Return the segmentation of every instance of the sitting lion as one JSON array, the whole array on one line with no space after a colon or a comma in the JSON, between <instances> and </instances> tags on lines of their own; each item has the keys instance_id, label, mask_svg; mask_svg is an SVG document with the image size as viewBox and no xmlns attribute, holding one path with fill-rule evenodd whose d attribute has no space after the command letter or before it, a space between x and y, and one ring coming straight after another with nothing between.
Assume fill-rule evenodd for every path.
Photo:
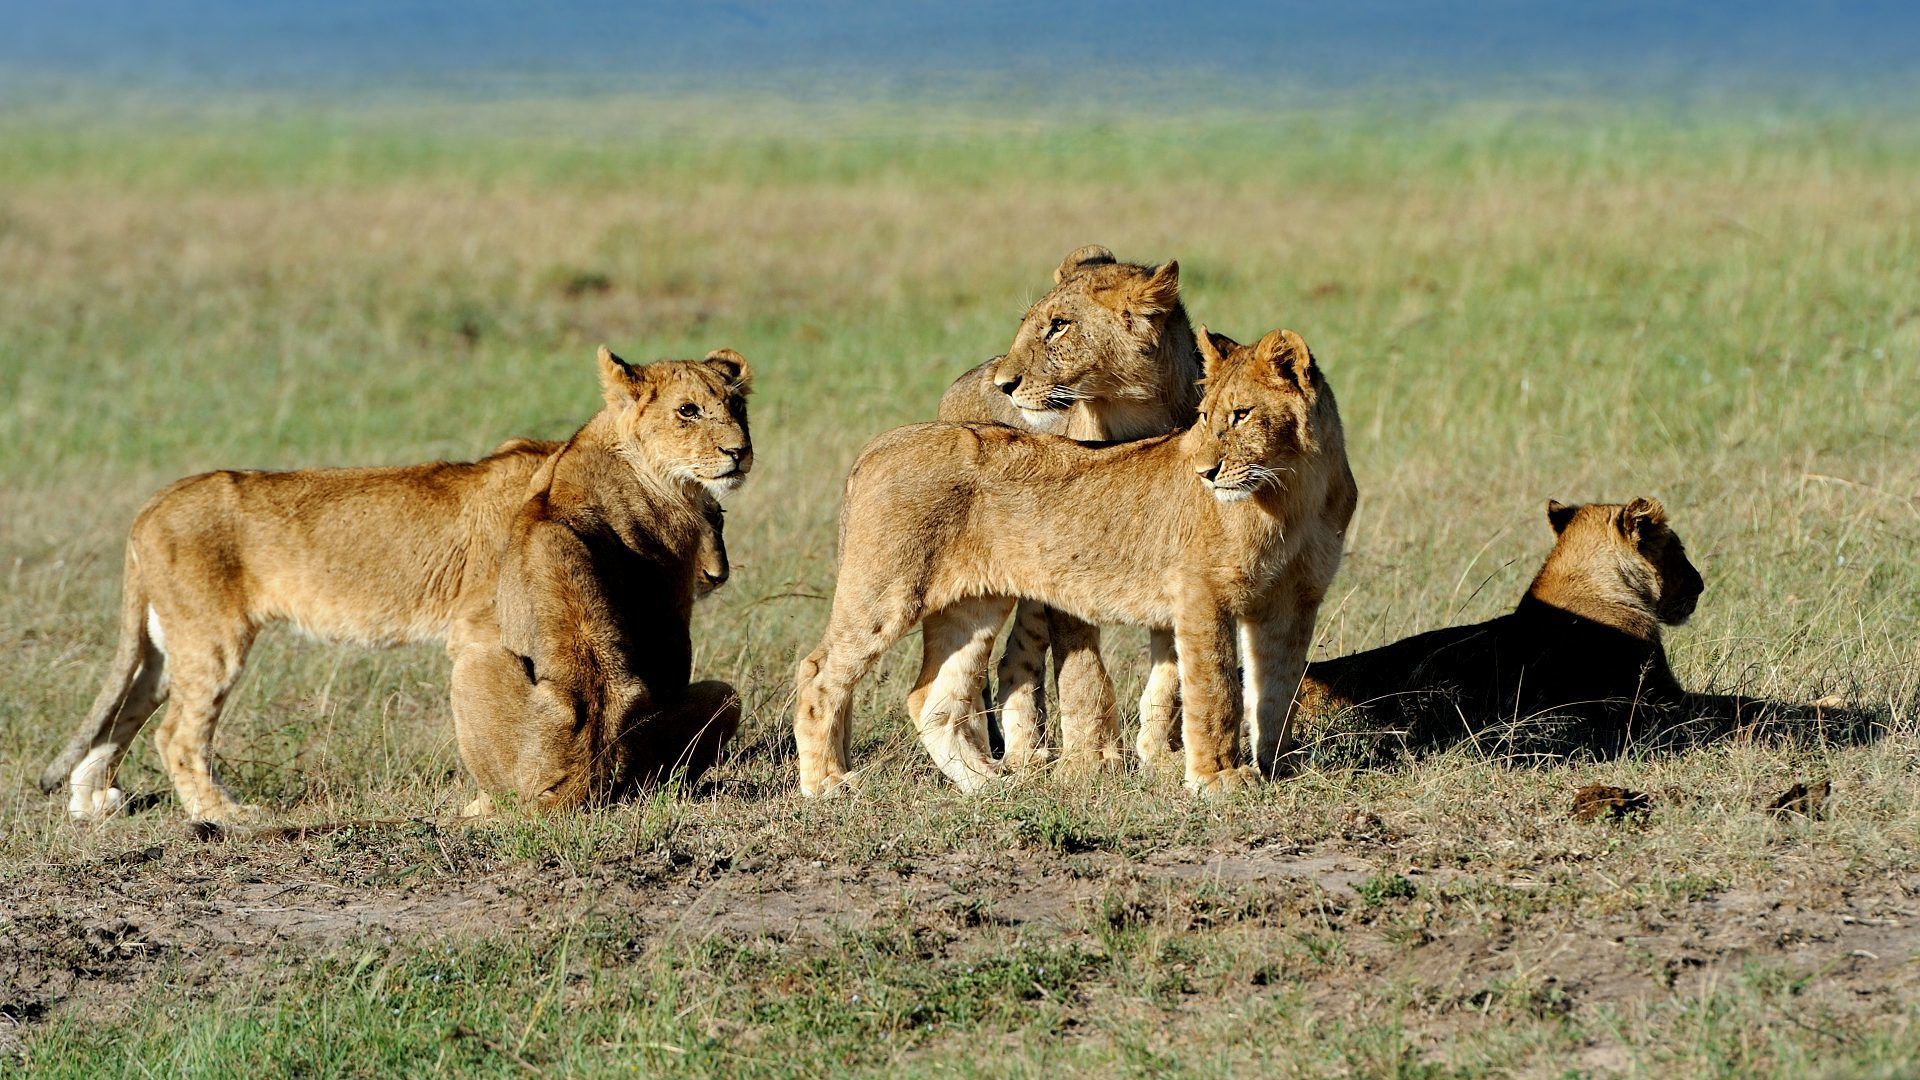
<instances>
[{"instance_id":1,"label":"sitting lion","mask_svg":"<svg viewBox=\"0 0 1920 1080\"><path fill-rule=\"evenodd\" d=\"M1194 423L1202 361L1178 291L1179 267L1174 261L1155 267L1119 262L1108 248L1090 244L1069 254L1054 272L1054 287L1026 311L1008 353L966 372L944 393L937 416L940 421L998 423L1090 441L1128 441L1182 430ZM1116 761L1120 758L1117 711L1112 684L1101 659L1098 628L1034 602L1021 602L997 673L998 703L1007 763L1020 765L1041 758L1045 715L1044 661L1051 642L1061 694L1061 747L1067 758ZM1152 635L1153 665L1141 704L1142 715L1164 727L1171 721L1177 684L1169 633Z\"/></svg>"},{"instance_id":2,"label":"sitting lion","mask_svg":"<svg viewBox=\"0 0 1920 1080\"><path fill-rule=\"evenodd\" d=\"M606 406L546 462L509 529L499 571L492 624L457 652L451 693L458 746L482 792L465 812L486 813L496 792L515 793L525 805L554 810L608 797L684 766L694 776L713 763L740 720L740 704L731 687L721 682L690 683L690 620L711 500L740 486L753 463L745 403L750 375L745 361L733 350L716 350L701 361L665 361L631 367L602 346L597 359Z\"/></svg>"},{"instance_id":3,"label":"sitting lion","mask_svg":"<svg viewBox=\"0 0 1920 1080\"><path fill-rule=\"evenodd\" d=\"M1017 598L1035 599L1086 620L1172 629L1178 648L1187 784L1201 790L1235 784L1241 775L1235 663L1243 665L1246 709L1258 763L1271 771L1279 758L1319 604L1336 570L1356 495L1334 396L1304 342L1290 331L1274 331L1251 348L1231 344L1224 355L1202 334L1207 386L1195 426L1182 433L1128 443L1093 445L986 424L926 423L897 429L870 442L848 477L839 536L840 567L830 621L820 645L798 665L795 731L803 792L819 796L848 782L851 691L889 646L922 620L927 655L907 709L938 767L966 791L1001 772L970 717L993 636Z\"/></svg>"},{"instance_id":4,"label":"sitting lion","mask_svg":"<svg viewBox=\"0 0 1920 1080\"><path fill-rule=\"evenodd\" d=\"M1688 699L1666 660L1659 627L1684 623L1694 610L1704 584L1658 501L1639 497L1627 503L1571 506L1549 501L1546 512L1558 539L1516 610L1486 622L1431 631L1363 653L1307 665L1300 704L1315 714L1350 709L1405 728L1412 742L1428 743L1469 734L1491 724L1551 717L1570 725L1576 741L1590 745L1613 743L1636 728L1647 730L1661 711L1684 705Z\"/></svg>"},{"instance_id":5,"label":"sitting lion","mask_svg":"<svg viewBox=\"0 0 1920 1080\"><path fill-rule=\"evenodd\" d=\"M260 628L286 621L318 639L376 646L443 641L455 653L475 631L476 619L489 620L499 555L511 518L527 497L531 478L562 444L514 438L478 462L274 472L226 470L181 479L153 496L136 517L127 543L119 644L104 684L86 719L39 779L44 792L69 785L69 813L80 819L102 819L125 805L115 775L134 737L162 703L172 702L154 740L186 814L196 821L233 822L245 813L213 771L212 745L219 716ZM729 574L717 506L713 507L701 557L704 588L718 587Z\"/></svg>"}]
</instances>

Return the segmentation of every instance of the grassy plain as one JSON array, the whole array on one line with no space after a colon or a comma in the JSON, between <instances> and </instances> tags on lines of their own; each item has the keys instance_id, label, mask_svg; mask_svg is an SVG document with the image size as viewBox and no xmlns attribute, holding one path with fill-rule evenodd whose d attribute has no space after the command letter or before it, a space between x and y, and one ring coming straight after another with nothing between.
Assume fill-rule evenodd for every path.
<instances>
[{"instance_id":1,"label":"grassy plain","mask_svg":"<svg viewBox=\"0 0 1920 1080\"><path fill-rule=\"evenodd\" d=\"M1920 287L1920 126L1910 116L1691 114L1593 107L1457 106L1393 119L1367 113L979 120L933 109L818 119L766 104L613 100L342 112L211 110L101 120L37 109L0 117L0 763L0 1066L50 1075L375 1075L443 1066L492 1075L1130 1072L1134 1074L1907 1075L1920 1064ZM929 414L953 375L999 350L1063 253L1091 241L1143 262L1178 257L1193 317L1242 338L1285 324L1312 341L1339 392L1363 500L1317 648L1333 655L1510 606L1548 546L1543 501L1662 497L1709 583L1699 614L1669 645L1690 686L1794 700L1838 694L1872 712L1880 738L1864 745L1743 738L1681 754L1547 765L1460 750L1386 769L1357 769L1329 749L1299 778L1219 802L1192 802L1169 776L1047 779L963 799L937 779L902 720L906 647L859 697L856 752L877 774L862 799L815 805L795 797L787 728L792 664L824 624L839 479L864 440ZM468 458L511 434L562 436L594 407L590 355L601 340L635 359L737 347L756 365L756 472L728 516L735 579L696 616L696 670L740 685L749 709L739 756L702 789L578 819L456 823L464 799L436 650L367 653L267 635L227 715L219 746L230 783L298 832L213 845L190 840L144 743L123 775L147 810L84 830L29 784L88 704L109 653L124 528L152 488L192 470ZM1653 793L1656 809L1638 824L1575 824L1565 813L1573 789L1596 779ZM1797 778L1834 781L1827 819L1775 821L1756 806ZM1139 634L1111 635L1126 700L1141 679Z\"/></svg>"}]
</instances>

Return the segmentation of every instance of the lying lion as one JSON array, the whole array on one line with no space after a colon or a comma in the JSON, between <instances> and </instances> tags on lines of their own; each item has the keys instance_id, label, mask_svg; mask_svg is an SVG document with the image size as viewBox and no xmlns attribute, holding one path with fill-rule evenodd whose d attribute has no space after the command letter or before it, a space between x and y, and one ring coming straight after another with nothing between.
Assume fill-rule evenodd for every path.
<instances>
[{"instance_id":1,"label":"lying lion","mask_svg":"<svg viewBox=\"0 0 1920 1080\"><path fill-rule=\"evenodd\" d=\"M1627 503L1574 506L1549 501L1546 511L1557 541L1516 610L1487 622L1432 631L1350 656L1308 664L1300 696L1302 705L1316 714L1350 709L1403 725L1419 743L1468 734L1492 723L1550 716L1573 722L1579 740L1609 742L1651 722L1657 712L1681 705L1688 699L1667 661L1659 627L1684 623L1694 610L1704 584L1658 501L1639 497Z\"/></svg>"},{"instance_id":2,"label":"lying lion","mask_svg":"<svg viewBox=\"0 0 1920 1080\"><path fill-rule=\"evenodd\" d=\"M482 620L490 621L498 559L510 520L527 497L530 481L561 444L515 438L477 462L275 472L225 470L179 480L153 496L136 517L127 543L119 644L105 681L89 714L39 779L44 792L68 784L70 814L90 821L115 813L126 801L114 779L132 740L162 703L172 702L154 740L186 815L195 820L232 823L245 813L214 773L212 745L218 720L259 630L284 621L321 640L377 646L443 641L456 654ZM729 569L715 505L700 558L705 589L724 584Z\"/></svg>"},{"instance_id":3,"label":"lying lion","mask_svg":"<svg viewBox=\"0 0 1920 1080\"><path fill-rule=\"evenodd\" d=\"M546 810L576 806L685 767L694 776L713 763L740 720L740 705L731 687L721 682L690 683L690 613L696 597L710 501L739 487L753 464L745 404L750 375L745 361L733 350L717 350L701 361L664 361L631 367L602 346L597 359L606 406L545 463L507 533L491 623L457 652L451 694L459 752L482 791L465 812L470 815L489 812L493 793L514 793L526 805Z\"/></svg>"},{"instance_id":4,"label":"lying lion","mask_svg":"<svg viewBox=\"0 0 1920 1080\"><path fill-rule=\"evenodd\" d=\"M1093 445L991 425L939 423L897 428L868 444L847 479L839 538L840 566L830 622L819 646L798 666L795 726L802 790L818 796L849 782L849 715L853 688L891 644L922 620L927 655L907 709L940 770L967 791L1001 772L970 717L994 634L1017 598L1037 600L1089 621L1173 629L1178 650L1187 784L1198 791L1238 783L1240 710L1235 667L1243 664L1246 709L1259 765L1271 771L1279 757L1318 607L1340 561L1343 535L1357 499L1333 394L1303 341L1290 331L1274 331L1251 348L1232 344L1223 355L1202 331L1207 386L1196 424L1183 433L1121 444Z\"/></svg>"}]
</instances>

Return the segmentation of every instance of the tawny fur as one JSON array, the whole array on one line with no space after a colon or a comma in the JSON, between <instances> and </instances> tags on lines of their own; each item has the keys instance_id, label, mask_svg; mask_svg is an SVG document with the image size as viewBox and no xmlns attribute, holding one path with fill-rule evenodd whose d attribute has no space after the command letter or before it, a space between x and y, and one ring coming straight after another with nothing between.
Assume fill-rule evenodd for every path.
<instances>
[{"instance_id":1,"label":"tawny fur","mask_svg":"<svg viewBox=\"0 0 1920 1080\"><path fill-rule=\"evenodd\" d=\"M963 789L974 789L1001 771L969 717L994 631L1016 599L1035 599L1089 621L1171 629L1177 643L1187 784L1201 790L1238 783L1242 694L1259 765L1271 772L1278 764L1317 609L1341 559L1343 534L1357 500L1334 396L1299 336L1277 330L1252 347L1229 345L1224 355L1201 334L1207 388L1194 426L1180 434L1100 447L986 424L928 424L896 429L869 443L848 477L840 527L840 568L829 625L820 645L798 666L795 729L803 792L819 796L847 783L852 689L891 644L923 620L928 652L907 709L936 764ZM1246 670L1236 693L1236 663Z\"/></svg>"},{"instance_id":2,"label":"tawny fur","mask_svg":"<svg viewBox=\"0 0 1920 1080\"><path fill-rule=\"evenodd\" d=\"M88 821L112 814L125 803L115 775L134 738L162 703L172 702L154 735L157 749L187 816L196 820L232 822L246 813L215 775L212 746L220 714L260 628L284 621L321 640L377 646L443 641L456 653L492 604L499 555L510 519L527 497L533 475L561 444L514 438L477 462L273 472L226 470L182 479L153 495L134 520L126 549L119 643L95 705L39 779L45 792L68 786L70 813ZM702 558L704 586L717 587L728 573L716 506Z\"/></svg>"},{"instance_id":3,"label":"tawny fur","mask_svg":"<svg viewBox=\"0 0 1920 1080\"><path fill-rule=\"evenodd\" d=\"M710 500L742 483L753 461L745 405L750 371L736 352L718 349L703 361L662 361L635 368L602 347L598 360L606 407L549 459L508 530L490 622L456 654L451 693L459 751L482 791L466 812L485 813L498 793L512 793L530 808L563 809L615 796L631 784L652 782L679 768L693 778L713 763L741 718L734 689L722 682L691 683L690 611L700 589L701 554L712 525Z\"/></svg>"},{"instance_id":4,"label":"tawny fur","mask_svg":"<svg viewBox=\"0 0 1920 1080\"><path fill-rule=\"evenodd\" d=\"M952 422L993 422L1090 441L1127 441L1164 434L1191 426L1199 396L1200 358L1178 290L1178 263L1155 266L1120 263L1108 248L1090 244L1069 254L1054 272L1055 287L1027 310L1008 353L963 374L943 396L937 418ZM1006 762L1017 765L1045 759L1044 660L1051 644L1061 692L1061 747L1068 759L1115 762L1120 758L1118 720L1112 684L1101 659L1098 627L1031 601L1019 604L996 678ZM1142 714L1170 723L1177 683L1170 660L1156 665L1141 704ZM1171 654L1170 642L1155 640L1155 652Z\"/></svg>"},{"instance_id":5,"label":"tawny fur","mask_svg":"<svg viewBox=\"0 0 1920 1080\"><path fill-rule=\"evenodd\" d=\"M1704 585L1658 502L1642 498L1623 504L1547 505L1557 542L1515 610L1487 622L1432 631L1365 652L1308 665L1300 699L1311 712L1331 715L1354 709L1400 725L1419 743L1465 737L1484 726L1550 716L1576 721L1575 742L1604 748L1651 723L1654 712L1681 704L1685 696L1667 661L1659 627L1683 623L1694 610ZM1346 712L1348 723L1366 718Z\"/></svg>"}]
</instances>

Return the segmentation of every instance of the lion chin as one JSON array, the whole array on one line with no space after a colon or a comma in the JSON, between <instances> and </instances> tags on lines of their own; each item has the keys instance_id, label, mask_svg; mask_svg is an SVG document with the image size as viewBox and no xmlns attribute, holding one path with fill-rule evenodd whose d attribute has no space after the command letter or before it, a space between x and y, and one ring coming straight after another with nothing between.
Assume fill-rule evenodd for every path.
<instances>
[{"instance_id":1,"label":"lion chin","mask_svg":"<svg viewBox=\"0 0 1920 1080\"><path fill-rule=\"evenodd\" d=\"M1045 434L1065 434L1069 419L1069 412L1064 409L1053 409L1035 410L1024 408L1019 408L1021 419L1033 431Z\"/></svg>"},{"instance_id":2,"label":"lion chin","mask_svg":"<svg viewBox=\"0 0 1920 1080\"><path fill-rule=\"evenodd\" d=\"M745 471L737 470L724 476L718 477L702 477L698 482L712 495L717 499L723 498L741 487L746 477Z\"/></svg>"}]
</instances>

